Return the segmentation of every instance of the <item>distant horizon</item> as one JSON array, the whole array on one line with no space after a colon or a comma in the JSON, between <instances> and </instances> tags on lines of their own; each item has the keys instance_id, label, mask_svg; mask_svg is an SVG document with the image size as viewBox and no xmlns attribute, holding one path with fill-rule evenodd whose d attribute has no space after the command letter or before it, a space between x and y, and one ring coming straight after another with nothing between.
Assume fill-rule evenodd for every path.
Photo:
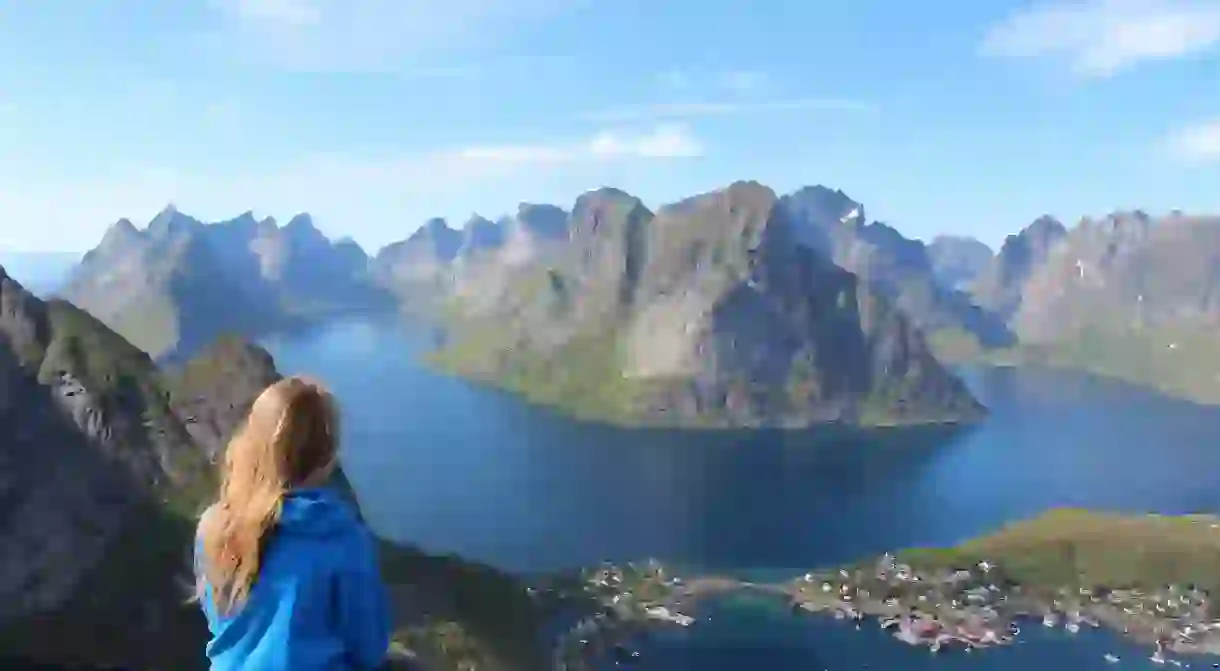
<instances>
[{"instance_id":1,"label":"distant horizon","mask_svg":"<svg viewBox=\"0 0 1220 671\"><path fill-rule=\"evenodd\" d=\"M250 213L259 222L271 217L281 229L294 217L309 214L315 226L333 243L346 239L354 241L367 253L371 255L387 246L406 239L431 219L442 219L451 229L464 230L470 221L478 217L494 222L512 215L520 205L552 205L571 213L571 204L522 200L494 215L474 211L460 217L430 216L416 222L410 232L399 238L376 244L370 244L305 210L296 210L285 216L260 212L258 208L247 208L234 213L202 217L189 207L182 207L177 201L169 201L161 208L144 218L121 216L98 230L97 237L86 248L78 250L56 249L27 249L7 244L0 239L0 265L5 254L36 255L82 256L98 245L107 230L123 219L130 221L137 230L145 231L157 215L170 209L198 220L205 225L219 224ZM871 216L868 202L862 202L868 223L881 223L894 228L907 238L929 244L937 237L971 238L983 243L996 254L1008 236L1015 235L1041 216L1051 216L1070 229L1084 219L1101 219L1111 215L1141 211L1156 219L1178 212L1190 216L1220 216L1220 207L1214 212L1173 208L1157 211L1142 207L1115 207L1103 213L1089 213L1066 217L1050 211L1040 214L1010 231L998 231L998 239L991 240L964 232L946 230L922 236L911 235L900 223ZM690 194L660 203L651 203L626 189L609 185L582 190L581 194L603 189L616 189L638 198L653 212L689 197L700 195L706 191ZM840 191L857 202L848 189L824 184L807 184L788 191L775 191L781 197L799 189L817 186ZM579 194L571 199L573 204Z\"/></svg>"}]
</instances>

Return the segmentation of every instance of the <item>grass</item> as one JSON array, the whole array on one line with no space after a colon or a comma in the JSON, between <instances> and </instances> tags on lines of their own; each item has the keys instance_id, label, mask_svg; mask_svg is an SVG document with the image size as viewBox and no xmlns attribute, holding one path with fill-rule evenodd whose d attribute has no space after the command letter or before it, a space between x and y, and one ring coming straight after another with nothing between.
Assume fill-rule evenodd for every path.
<instances>
[{"instance_id":1,"label":"grass","mask_svg":"<svg viewBox=\"0 0 1220 671\"><path fill-rule=\"evenodd\" d=\"M430 355L429 361L439 369L473 378L521 395L531 403L559 408L577 418L629 425L639 420L639 399L645 390L643 384L624 378L618 335L613 329L575 337L547 355L520 348L506 349L495 330L485 329L463 329L467 335Z\"/></svg>"},{"instance_id":2,"label":"grass","mask_svg":"<svg viewBox=\"0 0 1220 671\"><path fill-rule=\"evenodd\" d=\"M957 361L963 363L985 363L995 365L1039 365L1075 369L1155 389L1165 394L1203 404L1220 404L1220 347L1214 333L1208 329L1183 327L1150 329L1084 329L1070 337L1046 344L1029 344L1008 348L965 352Z\"/></svg>"},{"instance_id":3,"label":"grass","mask_svg":"<svg viewBox=\"0 0 1220 671\"><path fill-rule=\"evenodd\" d=\"M437 556L382 541L381 550L383 577L391 587L409 586L415 590L410 607L422 611L422 622L407 623L395 632L395 640L448 668L462 668L463 661L478 660L477 668L488 670L528 670L542 667L546 655L539 638L547 613L525 592L525 585L512 576L485 565L468 562L456 556Z\"/></svg>"},{"instance_id":4,"label":"grass","mask_svg":"<svg viewBox=\"0 0 1220 671\"><path fill-rule=\"evenodd\" d=\"M1057 509L1034 519L1011 524L997 532L947 549L916 549L898 553L898 558L918 569L965 569L985 559L1000 564L1006 575L1020 584L1038 587L1095 587L1155 589L1172 584L1192 584L1211 593L1220 593L1220 518L1209 516L1122 515L1073 509Z\"/></svg>"},{"instance_id":5,"label":"grass","mask_svg":"<svg viewBox=\"0 0 1220 671\"><path fill-rule=\"evenodd\" d=\"M976 360L983 355L984 351L977 337L962 328L941 328L927 334L927 342L936 357L943 362L948 363L968 362Z\"/></svg>"}]
</instances>

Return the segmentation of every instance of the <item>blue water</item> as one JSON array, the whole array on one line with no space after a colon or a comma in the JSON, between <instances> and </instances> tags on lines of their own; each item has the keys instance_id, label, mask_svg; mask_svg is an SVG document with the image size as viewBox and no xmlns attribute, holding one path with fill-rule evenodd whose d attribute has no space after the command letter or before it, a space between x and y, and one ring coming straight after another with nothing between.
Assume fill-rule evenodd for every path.
<instances>
[{"instance_id":1,"label":"blue water","mask_svg":"<svg viewBox=\"0 0 1220 671\"><path fill-rule=\"evenodd\" d=\"M427 332L383 320L362 319L338 323L267 341L282 370L323 376L338 394L345 414L345 464L372 525L385 536L527 573L645 557L756 578L789 577L815 567L902 547L951 544L1058 505L1179 513L1220 510L1220 411L1166 398L1137 388L1075 373L1038 370L984 369L963 372L974 391L993 411L987 421L972 429L829 435L824 431L793 433L712 433L622 430L576 423L502 393L433 373L416 359L431 342ZM764 604L728 604L707 624L653 644L641 669L802 669L919 668L1026 669L1040 663L1054 669L1143 668L1149 651L1120 651L1120 642L1096 634L1070 641L1063 635L1035 632L1020 646L950 660L896 644L877 631L791 617ZM1101 660L1107 650L1124 657L1117 666Z\"/></svg>"}]
</instances>

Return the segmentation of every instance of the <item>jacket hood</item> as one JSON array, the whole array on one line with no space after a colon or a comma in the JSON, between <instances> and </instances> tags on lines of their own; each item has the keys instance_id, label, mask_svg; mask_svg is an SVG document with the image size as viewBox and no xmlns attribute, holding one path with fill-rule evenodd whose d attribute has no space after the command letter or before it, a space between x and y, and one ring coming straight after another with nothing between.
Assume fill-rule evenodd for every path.
<instances>
[{"instance_id":1,"label":"jacket hood","mask_svg":"<svg viewBox=\"0 0 1220 671\"><path fill-rule=\"evenodd\" d=\"M318 487L296 489L289 492L284 499L279 522L280 531L285 533L315 536L324 536L347 532L357 525L358 520L353 508L338 491L330 487Z\"/></svg>"}]
</instances>

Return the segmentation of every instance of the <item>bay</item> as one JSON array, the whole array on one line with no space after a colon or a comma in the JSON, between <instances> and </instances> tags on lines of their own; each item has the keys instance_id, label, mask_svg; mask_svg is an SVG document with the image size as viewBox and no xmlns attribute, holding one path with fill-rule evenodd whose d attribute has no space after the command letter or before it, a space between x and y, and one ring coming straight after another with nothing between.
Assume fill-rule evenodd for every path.
<instances>
[{"instance_id":1,"label":"bay","mask_svg":"<svg viewBox=\"0 0 1220 671\"><path fill-rule=\"evenodd\" d=\"M344 462L372 526L384 536L438 552L450 552L526 574L653 556L691 571L728 573L754 579L787 578L807 570L897 548L948 545L1058 506L1175 514L1220 510L1220 412L1116 382L1070 371L978 368L961 373L992 414L977 427L879 431L721 432L630 430L579 423L504 393L431 371L419 359L433 341L429 330L386 319L363 318L337 322L266 340L282 371L321 376L344 405ZM788 615L784 608L730 602L713 604L714 623L655 640L640 669L737 668L749 664L769 669L926 668L930 655L890 641L880 632ZM1051 663L1054 668L1143 668L1148 654L1100 633L1069 639L1060 632L1037 632L1013 648L935 661L938 668L1016 669ZM1123 663L1110 666L1101 655L1122 648Z\"/></svg>"}]
</instances>

